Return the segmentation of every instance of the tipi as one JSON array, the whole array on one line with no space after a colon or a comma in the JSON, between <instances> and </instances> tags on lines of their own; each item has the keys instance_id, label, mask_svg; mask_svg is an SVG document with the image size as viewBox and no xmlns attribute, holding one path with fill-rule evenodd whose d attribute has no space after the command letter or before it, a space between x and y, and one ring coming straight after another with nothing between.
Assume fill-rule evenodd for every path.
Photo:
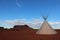
<instances>
[{"instance_id":1,"label":"tipi","mask_svg":"<svg viewBox=\"0 0 60 40\"><path fill-rule=\"evenodd\" d=\"M57 32L51 27L47 21L47 17L45 17L47 16L43 17L44 21L41 27L36 33L37 34L56 34Z\"/></svg>"}]
</instances>

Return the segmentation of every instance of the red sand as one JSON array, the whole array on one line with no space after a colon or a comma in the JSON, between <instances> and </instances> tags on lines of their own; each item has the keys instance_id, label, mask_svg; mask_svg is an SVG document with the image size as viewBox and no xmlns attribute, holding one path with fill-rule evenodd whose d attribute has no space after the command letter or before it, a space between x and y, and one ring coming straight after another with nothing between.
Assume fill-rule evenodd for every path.
<instances>
[{"instance_id":1,"label":"red sand","mask_svg":"<svg viewBox=\"0 0 60 40\"><path fill-rule=\"evenodd\" d=\"M3 29L5 30L0 29L0 40L60 40L60 30L56 30L57 32L57 34L55 35L37 35L36 32L38 30L32 29L27 27L27 29L25 26L24 28L17 30L19 29Z\"/></svg>"}]
</instances>

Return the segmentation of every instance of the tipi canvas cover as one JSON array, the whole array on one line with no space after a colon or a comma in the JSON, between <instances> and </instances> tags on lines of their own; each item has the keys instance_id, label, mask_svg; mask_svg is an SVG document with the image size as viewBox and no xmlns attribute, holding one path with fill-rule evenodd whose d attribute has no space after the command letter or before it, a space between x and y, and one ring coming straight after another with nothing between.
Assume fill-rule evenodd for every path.
<instances>
[{"instance_id":1,"label":"tipi canvas cover","mask_svg":"<svg viewBox=\"0 0 60 40\"><path fill-rule=\"evenodd\" d=\"M57 32L53 29L52 28L46 20L45 20L42 25L40 29L35 33L38 34L56 34Z\"/></svg>"}]
</instances>

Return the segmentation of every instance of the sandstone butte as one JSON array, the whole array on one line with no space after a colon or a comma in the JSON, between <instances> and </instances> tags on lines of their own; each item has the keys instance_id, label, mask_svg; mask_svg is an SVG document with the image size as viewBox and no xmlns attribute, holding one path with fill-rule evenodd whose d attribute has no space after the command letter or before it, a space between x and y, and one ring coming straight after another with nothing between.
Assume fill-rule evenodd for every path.
<instances>
[{"instance_id":1,"label":"sandstone butte","mask_svg":"<svg viewBox=\"0 0 60 40\"><path fill-rule=\"evenodd\" d=\"M57 34L53 35L42 35L36 34L36 33L38 29L33 29L31 28L27 25L15 25L13 28L9 29L5 29L2 27L0 27L0 40L60 40L60 29L55 29L57 32Z\"/></svg>"}]
</instances>

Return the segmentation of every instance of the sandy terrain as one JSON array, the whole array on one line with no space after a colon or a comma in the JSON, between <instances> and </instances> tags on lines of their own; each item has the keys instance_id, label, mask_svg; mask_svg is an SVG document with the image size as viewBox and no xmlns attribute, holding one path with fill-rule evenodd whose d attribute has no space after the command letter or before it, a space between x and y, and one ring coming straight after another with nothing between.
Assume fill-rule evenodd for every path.
<instances>
[{"instance_id":1,"label":"sandy terrain","mask_svg":"<svg viewBox=\"0 0 60 40\"><path fill-rule=\"evenodd\" d=\"M19 29L16 27L15 27L12 29L0 29L0 40L60 40L60 29L59 29L55 30L58 32L57 33L56 35L37 35L36 32L37 30L30 28L27 26L28 27L25 26ZM16 28L17 28L17 29L16 30Z\"/></svg>"}]
</instances>

